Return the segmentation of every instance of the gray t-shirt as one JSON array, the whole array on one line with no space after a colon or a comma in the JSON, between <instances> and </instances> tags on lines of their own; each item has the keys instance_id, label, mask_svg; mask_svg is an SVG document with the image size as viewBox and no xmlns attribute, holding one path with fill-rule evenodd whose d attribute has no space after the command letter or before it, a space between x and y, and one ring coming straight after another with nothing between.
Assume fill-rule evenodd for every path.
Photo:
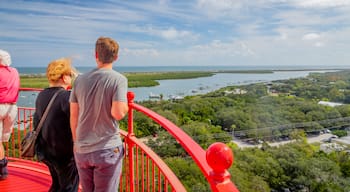
<instances>
[{"instance_id":1,"label":"gray t-shirt","mask_svg":"<svg viewBox=\"0 0 350 192\"><path fill-rule=\"evenodd\" d=\"M119 122L112 117L111 112L112 102L115 101L127 102L127 84L128 86L127 78L121 74L111 69L95 69L87 73L78 76L74 83L70 98L70 102L74 103L78 103L79 107L78 123L76 131L75 151L79 153L88 153L100 150L113 148L123 144L119 134Z\"/></svg>"}]
</instances>

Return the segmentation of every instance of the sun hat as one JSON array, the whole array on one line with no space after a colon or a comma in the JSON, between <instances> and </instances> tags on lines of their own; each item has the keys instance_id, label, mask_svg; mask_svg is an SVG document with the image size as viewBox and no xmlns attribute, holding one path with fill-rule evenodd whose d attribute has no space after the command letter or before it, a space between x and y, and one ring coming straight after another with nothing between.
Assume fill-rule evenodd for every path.
<instances>
[{"instance_id":1,"label":"sun hat","mask_svg":"<svg viewBox=\"0 0 350 192\"><path fill-rule=\"evenodd\" d=\"M7 51L0 49L0 65L6 66L10 66L11 64L11 59L10 55Z\"/></svg>"}]
</instances>

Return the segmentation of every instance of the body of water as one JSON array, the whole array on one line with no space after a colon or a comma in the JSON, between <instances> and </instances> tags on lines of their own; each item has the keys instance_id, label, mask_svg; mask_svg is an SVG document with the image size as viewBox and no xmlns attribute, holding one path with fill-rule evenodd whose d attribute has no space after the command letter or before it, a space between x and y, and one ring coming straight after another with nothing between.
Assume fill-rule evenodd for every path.
<instances>
[{"instance_id":1,"label":"body of water","mask_svg":"<svg viewBox=\"0 0 350 192\"><path fill-rule=\"evenodd\" d=\"M272 73L218 73L210 77L206 77L190 79L166 80L159 80L160 86L150 87L129 88L129 90L135 92L135 101L140 101L149 99L150 94L154 95L158 95L162 94L164 99L167 99L171 96L177 95L178 96L185 96L190 95L203 94L214 91L227 86L238 85L245 85L255 83L268 82L276 80L289 79L293 78L306 77L309 73L314 72L326 72L324 71L279 71Z\"/></svg>"},{"instance_id":2,"label":"body of water","mask_svg":"<svg viewBox=\"0 0 350 192\"><path fill-rule=\"evenodd\" d=\"M294 78L305 77L312 72L318 72L335 71L333 70L312 70L310 71L276 71L272 73L218 73L214 75L209 77L205 77L189 79L165 80L159 80L160 85L152 87L147 87L129 88L129 91L133 91L135 94L135 101L139 101L148 100L150 95L163 95L163 99L167 99L173 96L185 96L199 94L203 94L220 89L220 88L233 85L243 85L255 83ZM38 93L36 92L21 92L20 97L18 103L19 106L34 107L36 97ZM30 72L39 73L41 71L31 69ZM161 70L172 71L167 66ZM180 71L180 68L173 68L173 71ZM199 68L193 67L191 69L192 71ZM188 67L187 70L191 70ZM44 68L39 70L45 70ZM208 67L206 70L209 71ZM228 68L225 69L229 70Z\"/></svg>"}]
</instances>

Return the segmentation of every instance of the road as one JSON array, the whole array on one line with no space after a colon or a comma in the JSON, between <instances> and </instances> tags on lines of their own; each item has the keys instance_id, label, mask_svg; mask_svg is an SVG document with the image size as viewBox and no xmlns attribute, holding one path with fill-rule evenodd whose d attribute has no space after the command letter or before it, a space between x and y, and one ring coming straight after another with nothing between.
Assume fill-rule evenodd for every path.
<instances>
[{"instance_id":1,"label":"road","mask_svg":"<svg viewBox=\"0 0 350 192\"><path fill-rule=\"evenodd\" d=\"M320 142L324 139L327 139L333 136L333 134L325 133L327 134L323 134L316 136L312 137L308 137L307 139L308 143L311 143ZM255 145L249 144L241 141L237 139L234 139L233 142L237 144L239 148L254 147L261 147L261 144ZM289 143L295 140L286 140L288 141L272 142L266 142L271 146L277 146Z\"/></svg>"}]
</instances>

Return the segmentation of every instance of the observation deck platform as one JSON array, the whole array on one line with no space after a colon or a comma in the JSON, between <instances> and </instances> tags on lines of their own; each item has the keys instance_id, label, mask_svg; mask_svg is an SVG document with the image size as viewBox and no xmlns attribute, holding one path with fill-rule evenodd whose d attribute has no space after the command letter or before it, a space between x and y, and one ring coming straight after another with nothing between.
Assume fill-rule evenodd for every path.
<instances>
[{"instance_id":1,"label":"observation deck platform","mask_svg":"<svg viewBox=\"0 0 350 192\"><path fill-rule=\"evenodd\" d=\"M44 164L28 160L19 159L15 158L9 158L8 168L9 174L7 179L0 181L0 191L5 192L28 192L32 191L39 192L46 192L49 190L51 182L51 177L49 172L47 168Z\"/></svg>"}]
</instances>

